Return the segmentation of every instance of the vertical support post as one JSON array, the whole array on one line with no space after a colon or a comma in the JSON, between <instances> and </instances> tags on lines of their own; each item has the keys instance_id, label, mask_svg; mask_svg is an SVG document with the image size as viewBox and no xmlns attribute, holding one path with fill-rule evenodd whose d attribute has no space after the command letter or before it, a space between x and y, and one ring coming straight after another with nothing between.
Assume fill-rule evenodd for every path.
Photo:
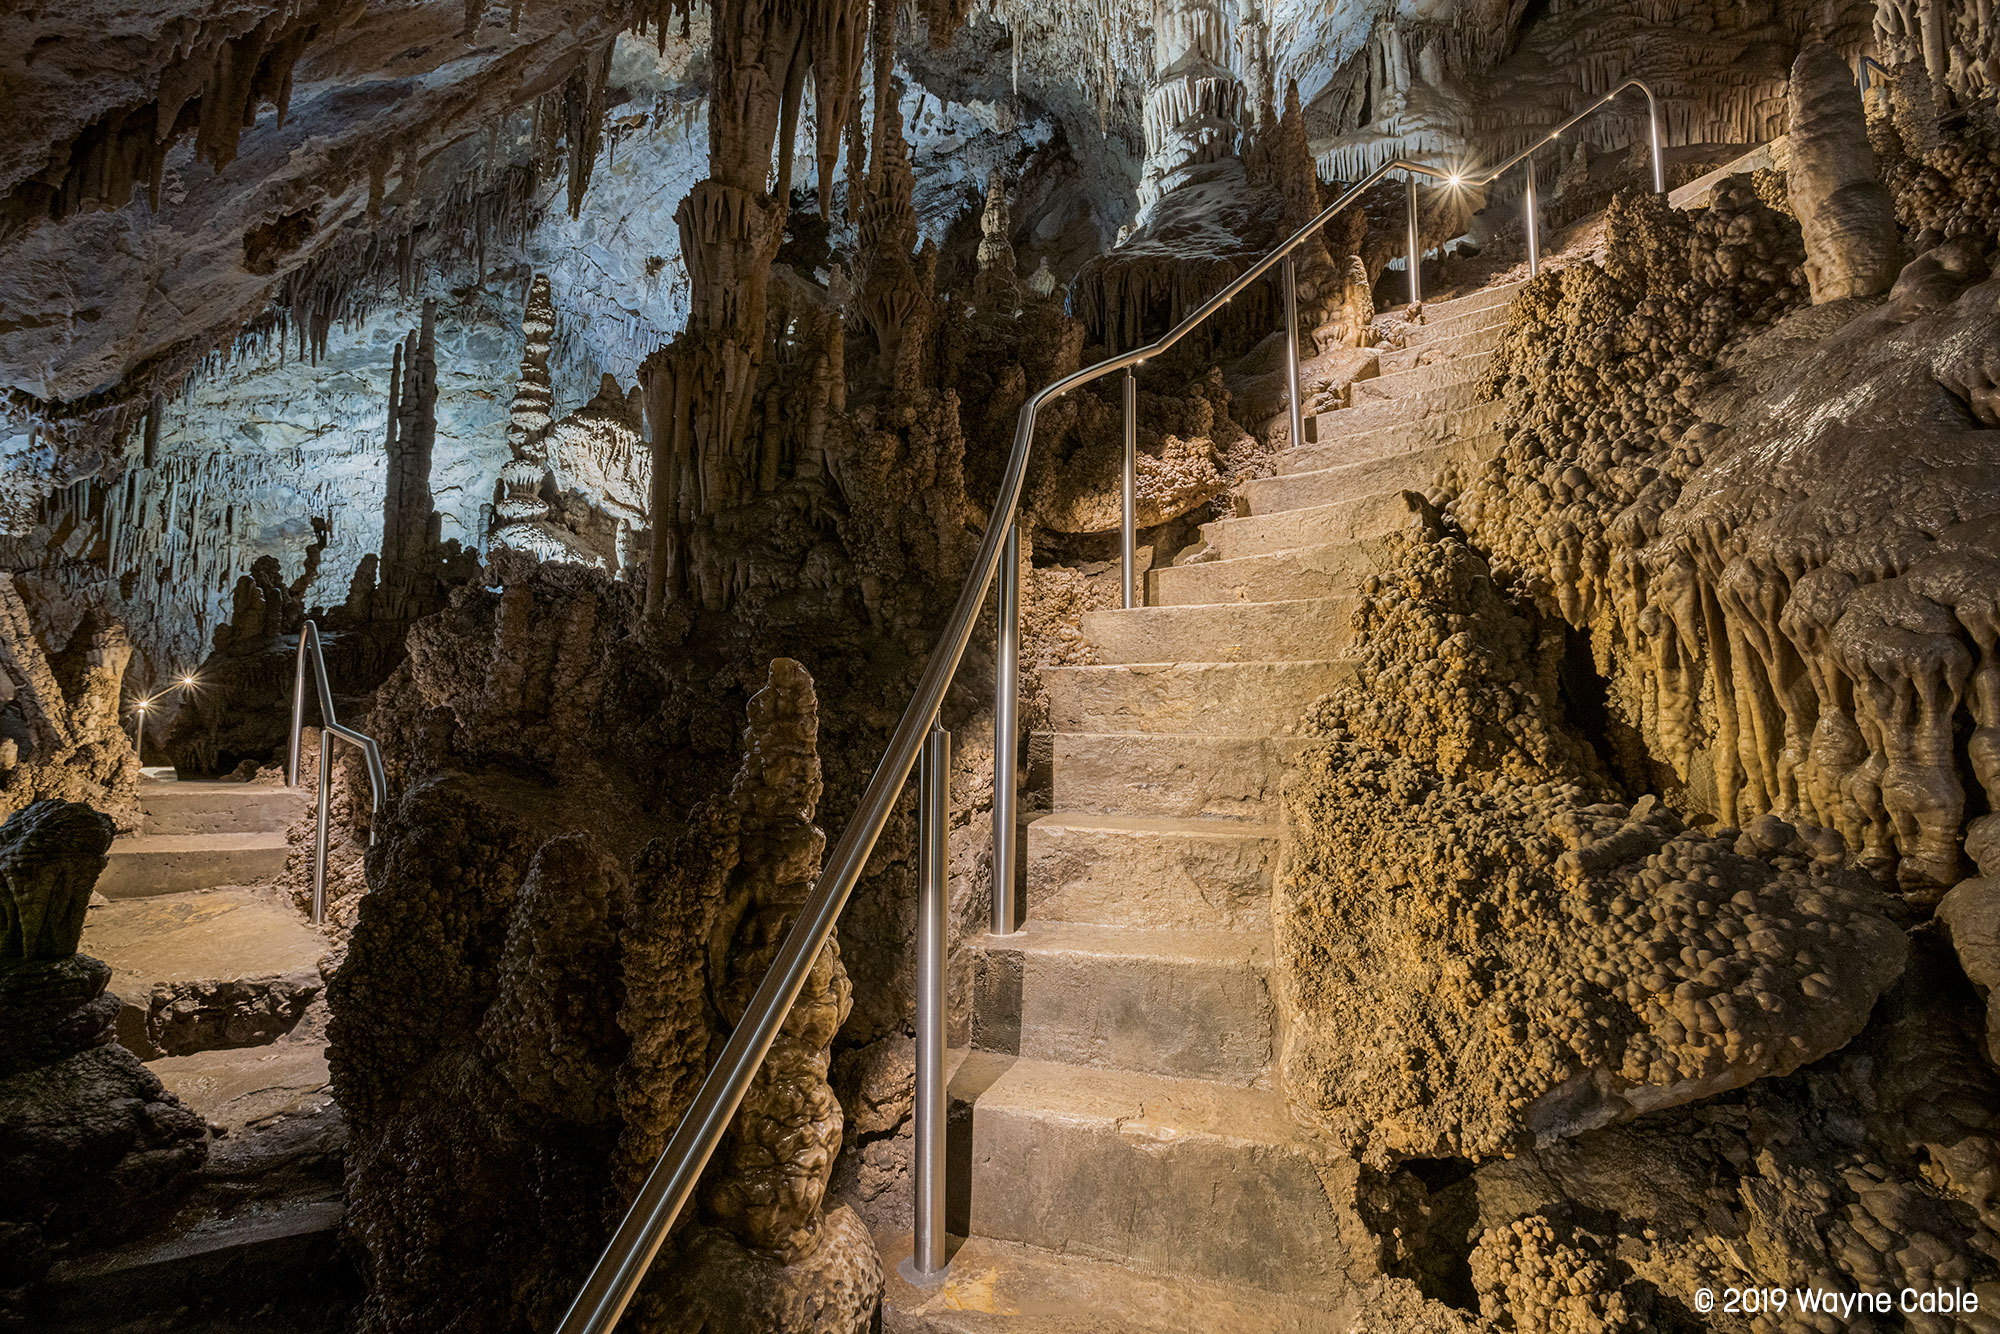
<instances>
[{"instance_id":1,"label":"vertical support post","mask_svg":"<svg viewBox=\"0 0 2000 1334\"><path fill-rule=\"evenodd\" d=\"M325 900L325 887L330 821L331 758L334 737L331 731L323 728L319 760L319 785L318 790L312 913L311 920L315 926L323 922Z\"/></svg>"},{"instance_id":2,"label":"vertical support post","mask_svg":"<svg viewBox=\"0 0 2000 1334\"><path fill-rule=\"evenodd\" d=\"M145 707L139 707L137 711L135 747L135 758L143 771L143 746L144 732L148 711Z\"/></svg>"},{"instance_id":3,"label":"vertical support post","mask_svg":"<svg viewBox=\"0 0 2000 1334\"><path fill-rule=\"evenodd\" d=\"M1136 384L1134 369L1127 367L1124 377L1124 441L1121 496L1122 609L1132 609L1141 603L1137 590L1136 565Z\"/></svg>"},{"instance_id":4,"label":"vertical support post","mask_svg":"<svg viewBox=\"0 0 2000 1334\"><path fill-rule=\"evenodd\" d=\"M1661 129L1657 102L1650 88L1641 83L1640 88L1648 101L1649 132L1654 188L1656 193L1664 194L1668 191L1665 182Z\"/></svg>"},{"instance_id":5,"label":"vertical support post","mask_svg":"<svg viewBox=\"0 0 2000 1334\"><path fill-rule=\"evenodd\" d=\"M1524 210L1528 257L1531 277L1539 273L1538 201L1535 164L1531 154L1524 163L1525 175Z\"/></svg>"},{"instance_id":6,"label":"vertical support post","mask_svg":"<svg viewBox=\"0 0 2000 1334\"><path fill-rule=\"evenodd\" d=\"M1421 259L1421 242L1418 209L1416 173L1412 172L1407 177L1407 215L1409 282L1409 299L1412 306L1422 302Z\"/></svg>"},{"instance_id":7,"label":"vertical support post","mask_svg":"<svg viewBox=\"0 0 2000 1334\"><path fill-rule=\"evenodd\" d=\"M1294 257L1288 253L1284 261L1284 315L1286 323L1286 341L1289 394L1289 423L1291 444L1294 449L1303 446L1303 419L1300 370L1301 352L1298 329L1298 316L1296 286L1296 269Z\"/></svg>"},{"instance_id":8,"label":"vertical support post","mask_svg":"<svg viewBox=\"0 0 2000 1334\"><path fill-rule=\"evenodd\" d=\"M1003 550L997 596L996 693L994 713L995 769L994 775L991 934L1002 937L1014 933L1016 918L1016 870L1018 758L1018 717L1020 524L1011 525Z\"/></svg>"},{"instance_id":9,"label":"vertical support post","mask_svg":"<svg viewBox=\"0 0 2000 1334\"><path fill-rule=\"evenodd\" d=\"M949 816L950 736L936 719L921 752L919 806L919 871L914 1156L915 1200L913 1248L910 1264L916 1279L929 1284L942 1277L947 1267L945 1154L946 1118L945 1053L946 887L946 838Z\"/></svg>"},{"instance_id":10,"label":"vertical support post","mask_svg":"<svg viewBox=\"0 0 2000 1334\"><path fill-rule=\"evenodd\" d=\"M296 668L289 753L286 772L287 786L297 788L300 780L300 758L307 663L308 637L314 633L314 624L308 620L301 626Z\"/></svg>"}]
</instances>

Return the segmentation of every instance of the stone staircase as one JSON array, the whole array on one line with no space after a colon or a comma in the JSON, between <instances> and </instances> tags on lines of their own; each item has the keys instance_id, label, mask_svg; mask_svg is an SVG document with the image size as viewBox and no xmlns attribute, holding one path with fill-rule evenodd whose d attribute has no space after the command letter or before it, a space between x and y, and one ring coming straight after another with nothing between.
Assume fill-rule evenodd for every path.
<instances>
[{"instance_id":1,"label":"stone staircase","mask_svg":"<svg viewBox=\"0 0 2000 1334\"><path fill-rule=\"evenodd\" d=\"M1278 1083L1283 1019L1273 980L1272 887L1281 852L1280 786L1306 706L1352 677L1349 622L1360 590L1393 532L1422 521L1421 493L1445 463L1476 460L1497 449L1496 408L1474 401L1518 283L1431 305L1419 340L1384 356L1380 377L1355 383L1349 406L1318 417L1315 440L1280 457L1277 474L1239 487L1238 516L1209 523L1189 562L1149 572L1145 608L1087 613L1081 626L1101 665L1045 669L1053 732L1034 747L1050 755L1053 810L1026 827L1024 926L1014 936L974 939L970 1049L956 1054L950 1089L950 1231L964 1241L942 1286L922 1291L892 1276L885 1328L891 1331L1316 1331L1349 1329L1374 1244L1355 1207L1355 1168L1296 1134ZM909 1242L885 1237L892 1275Z\"/></svg>"},{"instance_id":2,"label":"stone staircase","mask_svg":"<svg viewBox=\"0 0 2000 1334\"><path fill-rule=\"evenodd\" d=\"M286 855L285 827L305 809L305 796L286 788L237 782L178 781L149 775L139 786L142 833L116 840L96 891L105 899L89 909L81 948L114 968L110 991L125 1003L118 1022L118 1040L145 1060L268 1043L288 1031L321 986L316 964L327 945L291 905L255 888L283 871Z\"/></svg>"}]
</instances>

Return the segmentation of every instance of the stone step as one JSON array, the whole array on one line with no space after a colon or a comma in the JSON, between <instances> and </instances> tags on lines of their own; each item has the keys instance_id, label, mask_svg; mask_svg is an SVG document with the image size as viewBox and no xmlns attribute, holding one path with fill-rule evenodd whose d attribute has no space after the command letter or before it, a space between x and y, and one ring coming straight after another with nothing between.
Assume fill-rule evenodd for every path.
<instances>
[{"instance_id":1,"label":"stone step","mask_svg":"<svg viewBox=\"0 0 2000 1334\"><path fill-rule=\"evenodd\" d=\"M1481 390L1483 375L1445 383L1420 394L1387 399L1371 399L1353 406L1320 413L1315 420L1308 440L1322 446L1346 436L1407 424L1434 413L1460 410L1472 407L1482 401Z\"/></svg>"},{"instance_id":2,"label":"stone step","mask_svg":"<svg viewBox=\"0 0 2000 1334\"><path fill-rule=\"evenodd\" d=\"M1049 694L1051 729L1062 732L1118 732L1238 735L1246 733L1279 735L1294 732L1307 705L1354 677L1353 663L1340 661L1289 662L1184 663L1046 668L1042 676Z\"/></svg>"},{"instance_id":3,"label":"stone step","mask_svg":"<svg viewBox=\"0 0 2000 1334\"><path fill-rule=\"evenodd\" d=\"M954 1242L943 1283L920 1289L901 1277L897 1268L912 1251L911 1233L905 1228L876 1236L887 1280L883 1306L883 1334L1146 1334L1321 1334L1350 1328L1346 1306L1280 1296L1248 1287L1136 1270L1128 1266L977 1236Z\"/></svg>"},{"instance_id":4,"label":"stone step","mask_svg":"<svg viewBox=\"0 0 2000 1334\"><path fill-rule=\"evenodd\" d=\"M111 846L108 865L95 886L107 899L133 898L231 886L247 886L273 879L283 870L287 855L286 837L278 832L146 835L117 839Z\"/></svg>"},{"instance_id":5,"label":"stone step","mask_svg":"<svg viewBox=\"0 0 2000 1334\"><path fill-rule=\"evenodd\" d=\"M1373 538L1277 550L1264 554L1173 567L1148 573L1148 601L1163 606L1319 598L1355 593L1369 575L1384 567L1391 557L1391 538Z\"/></svg>"},{"instance_id":6,"label":"stone step","mask_svg":"<svg viewBox=\"0 0 2000 1334\"><path fill-rule=\"evenodd\" d=\"M1356 382L1352 387L1351 406L1364 407L1372 403L1426 395L1446 386L1483 380L1493 360L1494 353L1484 352L1472 355L1451 357L1425 365Z\"/></svg>"},{"instance_id":7,"label":"stone step","mask_svg":"<svg viewBox=\"0 0 2000 1334\"><path fill-rule=\"evenodd\" d=\"M1041 817L1028 826L1026 841L1026 912L1031 921L1075 923L1163 930L1269 931L1270 896L1282 838L1281 826L1228 819L1120 815L1065 812Z\"/></svg>"},{"instance_id":8,"label":"stone step","mask_svg":"<svg viewBox=\"0 0 2000 1334\"><path fill-rule=\"evenodd\" d=\"M1433 329L1429 326L1419 326L1419 331L1404 347L1381 352L1378 359L1381 375L1395 374L1451 358L1495 352L1501 345L1510 322L1505 318L1492 319L1497 310L1468 318L1461 327Z\"/></svg>"},{"instance_id":9,"label":"stone step","mask_svg":"<svg viewBox=\"0 0 2000 1334\"><path fill-rule=\"evenodd\" d=\"M1254 516L1324 505L1390 491L1428 492L1446 465L1478 459L1498 450L1503 442L1498 436L1458 437L1402 455L1328 467L1314 471L1251 479L1238 488Z\"/></svg>"},{"instance_id":10,"label":"stone step","mask_svg":"<svg viewBox=\"0 0 2000 1334\"><path fill-rule=\"evenodd\" d=\"M1493 285L1460 297L1425 303L1424 310L1427 324L1456 318L1510 304L1530 280L1525 278L1511 282Z\"/></svg>"},{"instance_id":11,"label":"stone step","mask_svg":"<svg viewBox=\"0 0 2000 1334\"><path fill-rule=\"evenodd\" d=\"M1084 613L1080 628L1102 664L1320 659L1343 650L1356 601L1352 596L1268 602L1232 602L1207 605L1170 605Z\"/></svg>"},{"instance_id":12,"label":"stone step","mask_svg":"<svg viewBox=\"0 0 2000 1334\"><path fill-rule=\"evenodd\" d=\"M324 1330L346 1327L340 1313L352 1310L363 1290L341 1245L344 1207L337 1196L248 1201L227 1217L204 1217L105 1251L58 1260L36 1293L36 1328L51 1334L118 1329L200 1329L206 1334L247 1334L251 1331Z\"/></svg>"},{"instance_id":13,"label":"stone step","mask_svg":"<svg viewBox=\"0 0 2000 1334\"><path fill-rule=\"evenodd\" d=\"M1275 1011L1269 983L1271 940L1268 931L1157 930L1032 919L1011 936L973 936L972 1046L981 1050L1051 1061L1248 1086L1267 1077L1275 1054Z\"/></svg>"},{"instance_id":14,"label":"stone step","mask_svg":"<svg viewBox=\"0 0 2000 1334\"><path fill-rule=\"evenodd\" d=\"M1164 569L1179 569L1211 562L1332 543L1373 541L1424 526L1433 518L1421 496L1413 492L1394 490L1275 514L1216 520L1202 525L1201 559Z\"/></svg>"},{"instance_id":15,"label":"stone step","mask_svg":"<svg viewBox=\"0 0 2000 1334\"><path fill-rule=\"evenodd\" d=\"M115 899L89 908L79 951L102 960L114 969L108 990L124 1003L117 1024L118 1041L146 1060L210 1050L268 1044L292 1029L323 985L317 963L329 946L295 909L266 895L241 888Z\"/></svg>"},{"instance_id":16,"label":"stone step","mask_svg":"<svg viewBox=\"0 0 2000 1334\"><path fill-rule=\"evenodd\" d=\"M222 781L143 781L137 790L144 817L143 833L150 835L187 835L219 833L283 832L308 806L308 797L302 790L259 784Z\"/></svg>"},{"instance_id":17,"label":"stone step","mask_svg":"<svg viewBox=\"0 0 2000 1334\"><path fill-rule=\"evenodd\" d=\"M1348 1238L1365 1235L1353 1204L1358 1170L1351 1162L1318 1153L1296 1136L1278 1092L1088 1068L974 1050L963 1055L950 1082L949 1160L965 1168L950 1174L948 1214L953 1232L1284 1294L1336 1297L1345 1289L1345 1271L1366 1261L1348 1255Z\"/></svg>"},{"instance_id":18,"label":"stone step","mask_svg":"<svg viewBox=\"0 0 2000 1334\"><path fill-rule=\"evenodd\" d=\"M1045 737L1051 758L1053 803L1059 811L1274 823L1281 819L1280 788L1284 772L1303 743L1284 737L1070 732Z\"/></svg>"},{"instance_id":19,"label":"stone step","mask_svg":"<svg viewBox=\"0 0 2000 1334\"><path fill-rule=\"evenodd\" d=\"M1456 437L1486 435L1497 430L1507 405L1497 400L1458 410L1432 413L1392 426L1371 431L1339 435L1296 449L1282 451L1275 458L1277 473L1290 474L1406 453Z\"/></svg>"}]
</instances>

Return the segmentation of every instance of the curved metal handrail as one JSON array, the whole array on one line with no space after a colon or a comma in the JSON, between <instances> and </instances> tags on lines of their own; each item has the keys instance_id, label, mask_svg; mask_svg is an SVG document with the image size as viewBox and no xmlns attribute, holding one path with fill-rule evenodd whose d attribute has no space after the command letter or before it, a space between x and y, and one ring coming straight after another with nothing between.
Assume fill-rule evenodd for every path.
<instances>
[{"instance_id":1,"label":"curved metal handrail","mask_svg":"<svg viewBox=\"0 0 2000 1334\"><path fill-rule=\"evenodd\" d=\"M1630 79L1537 143L1476 179L1400 158L1380 165L1159 339L1072 373L1032 395L1019 413L1014 444L972 568L915 692L842 835L827 856L822 873L708 1075L558 1329L558 1334L609 1334L628 1305L739 1107L884 829L938 715L946 691L965 652L1009 541L1025 481L1038 414L1046 402L1165 353L1297 249L1383 177L1395 170L1473 186L1487 183L1632 86L1645 91L1651 111L1655 190L1664 187L1656 100L1644 83Z\"/></svg>"},{"instance_id":2,"label":"curved metal handrail","mask_svg":"<svg viewBox=\"0 0 2000 1334\"><path fill-rule=\"evenodd\" d=\"M322 717L323 738L320 747L312 922L317 925L323 921L330 818L331 736L343 739L361 749L370 776L373 815L379 818L388 784L379 745L371 736L338 722L316 623L308 619L302 624L297 658L289 754L285 779L291 788L299 785L307 664L312 666ZM369 841L373 846L378 821L371 819Z\"/></svg>"}]
</instances>

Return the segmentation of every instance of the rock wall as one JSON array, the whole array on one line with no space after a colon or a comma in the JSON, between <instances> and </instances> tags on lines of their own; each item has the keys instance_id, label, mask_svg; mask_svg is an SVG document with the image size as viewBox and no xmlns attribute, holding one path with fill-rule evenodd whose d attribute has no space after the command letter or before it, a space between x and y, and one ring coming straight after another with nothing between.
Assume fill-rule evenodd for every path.
<instances>
[{"instance_id":1,"label":"rock wall","mask_svg":"<svg viewBox=\"0 0 2000 1334\"><path fill-rule=\"evenodd\" d=\"M16 578L0 571L0 816L8 816L34 802L51 799L86 803L114 817L123 828L136 829L139 818L136 797L139 764L121 720L123 678L133 650L120 625L88 612L75 621L65 648L50 654Z\"/></svg>"},{"instance_id":2,"label":"rock wall","mask_svg":"<svg viewBox=\"0 0 2000 1334\"><path fill-rule=\"evenodd\" d=\"M208 1152L207 1124L164 1089L139 1059L112 1039L121 1003L105 991L113 970L99 960L76 953L87 903L114 835L113 821L83 804L44 799L13 813L0 828L0 1167L6 1181L0 1199L0 1320L25 1327L36 1318L32 1286L66 1252L104 1248L163 1222L185 1195Z\"/></svg>"},{"instance_id":3,"label":"rock wall","mask_svg":"<svg viewBox=\"0 0 2000 1334\"><path fill-rule=\"evenodd\" d=\"M1767 816L1740 829L1694 828L1651 796L1620 803L1598 758L1562 714L1560 629L1511 610L1472 551L1435 533L1415 540L1372 582L1354 624L1363 649L1357 682L1316 705L1307 722L1317 736L1288 782L1285 804L1295 843L1276 907L1283 995L1294 1017L1283 1054L1287 1095L1298 1118L1374 1164L1406 1157L1483 1159L1508 1154L1791 1071L1848 1043L1904 966L1903 936L1867 878L1845 867L1839 839Z\"/></svg>"},{"instance_id":4,"label":"rock wall","mask_svg":"<svg viewBox=\"0 0 2000 1334\"><path fill-rule=\"evenodd\" d=\"M1882 305L1839 302L1785 315L1800 293L1790 224L1738 192L1689 222L1637 200L1613 208L1607 266L1545 276L1523 296L1491 386L1510 401L1509 445L1467 489L1454 510L1475 542L1493 552L1497 571L1590 636L1598 669L1614 679L1610 708L1626 771L1734 824L1771 811L1838 831L1868 864L1931 896L1959 880L1964 819L1994 795L1984 674L1993 670L1984 587L1991 583L1994 450L1978 411L1994 334L1995 292L1977 241L1949 243L1912 262Z\"/></svg>"}]
</instances>

